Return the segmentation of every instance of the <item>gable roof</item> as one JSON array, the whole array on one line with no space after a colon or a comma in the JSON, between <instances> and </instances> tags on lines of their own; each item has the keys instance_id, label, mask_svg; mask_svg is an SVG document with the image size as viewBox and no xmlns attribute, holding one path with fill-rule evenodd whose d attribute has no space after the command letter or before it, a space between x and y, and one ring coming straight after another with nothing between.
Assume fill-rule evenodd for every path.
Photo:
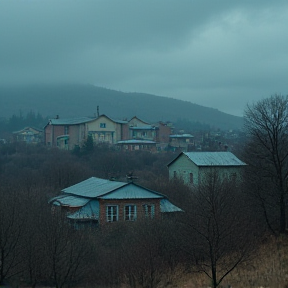
<instances>
[{"instance_id":1,"label":"gable roof","mask_svg":"<svg viewBox=\"0 0 288 288\"><path fill-rule=\"evenodd\" d=\"M95 117L78 117L76 118L63 118L51 119L49 120L49 124L54 125L74 125L83 124L92 121L96 119Z\"/></svg>"},{"instance_id":2,"label":"gable roof","mask_svg":"<svg viewBox=\"0 0 288 288\"><path fill-rule=\"evenodd\" d=\"M131 183L127 183L127 185L121 187L111 192L99 197L101 199L159 199L164 198L164 195L146 188L140 186L132 182Z\"/></svg>"},{"instance_id":3,"label":"gable roof","mask_svg":"<svg viewBox=\"0 0 288 288\"><path fill-rule=\"evenodd\" d=\"M151 124L141 119L136 116L135 116L133 117L128 121L129 123L133 120L138 120L138 121L148 125L149 125Z\"/></svg>"},{"instance_id":4,"label":"gable roof","mask_svg":"<svg viewBox=\"0 0 288 288\"><path fill-rule=\"evenodd\" d=\"M62 190L62 192L74 195L91 198L95 198L106 194L112 191L128 184L128 183L113 181L103 179L94 177L92 177L88 179L69 187Z\"/></svg>"},{"instance_id":5,"label":"gable roof","mask_svg":"<svg viewBox=\"0 0 288 288\"><path fill-rule=\"evenodd\" d=\"M100 115L97 119L101 118L99 117L104 117L112 121L113 122L120 124L126 124L129 122L126 120L122 120L114 119L104 114Z\"/></svg>"},{"instance_id":6,"label":"gable roof","mask_svg":"<svg viewBox=\"0 0 288 288\"><path fill-rule=\"evenodd\" d=\"M26 127L18 131L15 131L12 133L17 134L30 134L30 135L34 134L38 134L44 131L42 130L37 128L31 127Z\"/></svg>"},{"instance_id":7,"label":"gable roof","mask_svg":"<svg viewBox=\"0 0 288 288\"><path fill-rule=\"evenodd\" d=\"M222 151L224 152L182 152L172 161L167 165L168 167L173 163L180 157L184 155L196 165L199 166L212 166L219 167L224 166L222 167L231 166L245 166L246 164L235 156L232 152L226 152Z\"/></svg>"},{"instance_id":8,"label":"gable roof","mask_svg":"<svg viewBox=\"0 0 288 288\"><path fill-rule=\"evenodd\" d=\"M96 219L99 215L99 199L119 200L128 199L160 199L160 208L161 212L173 212L182 211L181 209L174 205L162 194L146 188L132 182L128 183L122 182L112 181L94 177L88 179L66 188L62 190L63 194L55 197L50 200L49 203L59 206L82 207L74 213L69 214L69 218L74 219Z\"/></svg>"}]
</instances>

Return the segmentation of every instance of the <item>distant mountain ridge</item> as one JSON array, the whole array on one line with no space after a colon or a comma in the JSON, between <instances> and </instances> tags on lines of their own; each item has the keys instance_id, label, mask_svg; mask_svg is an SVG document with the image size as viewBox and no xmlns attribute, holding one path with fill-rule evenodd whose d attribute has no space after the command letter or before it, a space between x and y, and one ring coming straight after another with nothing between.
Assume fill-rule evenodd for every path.
<instances>
[{"instance_id":1,"label":"distant mountain ridge","mask_svg":"<svg viewBox=\"0 0 288 288\"><path fill-rule=\"evenodd\" d=\"M210 125L211 127L223 129L238 129L242 128L244 118L227 114L216 109L204 107L190 102L155 95L140 93L129 93L112 90L91 85L66 84L56 85L40 85L18 86L0 86L0 117L10 117L14 114L19 115L20 111L25 114L32 110L36 113L53 118L58 115L62 118L66 118L84 116L95 116L97 112L97 105L101 114L105 114L110 117L116 119L128 119L136 116L148 122L165 121L177 122L179 119L192 122L197 122Z\"/></svg>"}]
</instances>

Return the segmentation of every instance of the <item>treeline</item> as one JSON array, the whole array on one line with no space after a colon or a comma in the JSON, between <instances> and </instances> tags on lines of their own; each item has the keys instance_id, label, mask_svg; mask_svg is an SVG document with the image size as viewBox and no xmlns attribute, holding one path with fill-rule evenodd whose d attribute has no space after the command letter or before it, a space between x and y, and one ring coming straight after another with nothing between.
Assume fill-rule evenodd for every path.
<instances>
[{"instance_id":1,"label":"treeline","mask_svg":"<svg viewBox=\"0 0 288 288\"><path fill-rule=\"evenodd\" d=\"M48 122L48 117L43 117L40 113L36 113L33 111L28 112L25 116L21 111L20 111L18 115L14 114L9 118L8 119L4 118L0 118L0 138L5 138L5 135L10 134L15 131L21 130L22 129L26 127L30 127L37 128L42 130L44 127Z\"/></svg>"},{"instance_id":2,"label":"treeline","mask_svg":"<svg viewBox=\"0 0 288 288\"><path fill-rule=\"evenodd\" d=\"M79 155L55 149L49 150L41 146L31 146L15 143L0 146L0 283L8 283L13 286L24 285L31 287L41 286L66 287L119 287L124 284L130 287L166 287L178 281L179 273L190 273L194 271L203 271L209 278L214 287L219 286L236 266L247 261L258 247L261 235L265 235L265 223L258 216L259 212L243 191L243 187L232 182L221 182L215 169L210 172L206 181L202 186L190 188L179 181L169 182L166 165L177 155L168 153L154 154L138 151L128 153L114 150L106 146L95 147L92 152ZM104 178L114 177L118 180L124 180L127 173L133 173L138 176L137 183L166 195L176 205L182 208L184 212L168 215L161 220L141 221L126 223L111 223L102 227L92 227L83 230L75 229L73 223L68 221L59 209L54 209L47 203L50 198L59 194L62 189L93 176ZM9 145L11 153L6 152Z\"/></svg>"}]
</instances>

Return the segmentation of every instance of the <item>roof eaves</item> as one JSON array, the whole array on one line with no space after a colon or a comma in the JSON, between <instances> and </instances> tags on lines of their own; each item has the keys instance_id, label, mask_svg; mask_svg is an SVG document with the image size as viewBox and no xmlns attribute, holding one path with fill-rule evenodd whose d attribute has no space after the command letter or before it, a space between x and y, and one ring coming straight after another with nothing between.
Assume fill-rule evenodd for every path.
<instances>
[{"instance_id":1,"label":"roof eaves","mask_svg":"<svg viewBox=\"0 0 288 288\"><path fill-rule=\"evenodd\" d=\"M173 163L183 154L185 153L181 152L179 155L170 162L167 164L167 168L168 167ZM186 154L186 156L187 156L187 155ZM189 157L188 156L188 158L189 158ZM191 159L190 158L190 160L191 160Z\"/></svg>"}]
</instances>

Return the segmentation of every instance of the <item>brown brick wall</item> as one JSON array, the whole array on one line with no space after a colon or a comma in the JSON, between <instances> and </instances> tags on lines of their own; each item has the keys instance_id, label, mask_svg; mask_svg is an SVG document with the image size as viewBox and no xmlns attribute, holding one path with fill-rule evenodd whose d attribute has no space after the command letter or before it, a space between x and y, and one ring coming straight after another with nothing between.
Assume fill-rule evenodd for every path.
<instances>
[{"instance_id":1,"label":"brown brick wall","mask_svg":"<svg viewBox=\"0 0 288 288\"><path fill-rule=\"evenodd\" d=\"M160 199L142 199L138 200L138 199L133 200L127 199L129 200L107 200L99 199L99 208L100 206L99 221L100 225L107 223L106 218L106 206L109 205L118 205L118 209L119 213L118 221L124 221L124 209L125 205L136 205L137 207L137 219L145 218L144 217L144 213L142 205L146 204L151 205L155 204L155 212L154 217L155 219L160 218Z\"/></svg>"},{"instance_id":2,"label":"brown brick wall","mask_svg":"<svg viewBox=\"0 0 288 288\"><path fill-rule=\"evenodd\" d=\"M160 122L159 125L159 129L157 131L157 142L164 143L169 143L169 136L171 133L171 127L168 126Z\"/></svg>"},{"instance_id":3,"label":"brown brick wall","mask_svg":"<svg viewBox=\"0 0 288 288\"><path fill-rule=\"evenodd\" d=\"M129 138L129 125L127 124L121 124L122 133L121 140L128 140Z\"/></svg>"}]
</instances>

